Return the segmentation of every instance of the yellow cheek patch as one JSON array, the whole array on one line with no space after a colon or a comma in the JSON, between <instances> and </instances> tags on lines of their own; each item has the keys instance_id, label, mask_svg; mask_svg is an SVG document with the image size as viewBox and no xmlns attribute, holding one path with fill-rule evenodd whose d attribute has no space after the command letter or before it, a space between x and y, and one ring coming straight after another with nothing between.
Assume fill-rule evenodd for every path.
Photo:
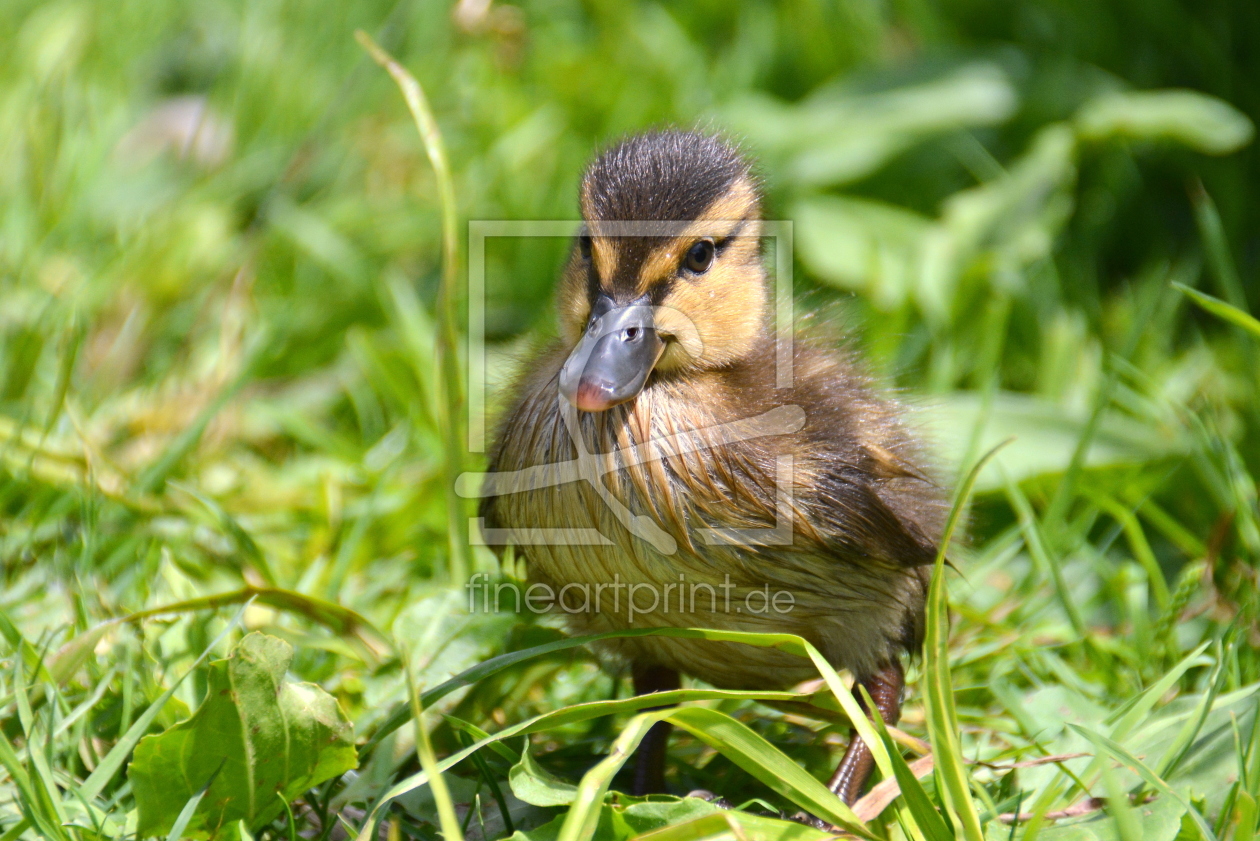
<instances>
[{"instance_id":1,"label":"yellow cheek patch","mask_svg":"<svg viewBox=\"0 0 1260 841\"><path fill-rule=\"evenodd\" d=\"M686 357L699 360L704 356L704 342L698 327L691 317L681 310L667 304L654 308L653 314L656 328L660 334L669 336L672 342L665 352L676 354L681 351Z\"/></svg>"},{"instance_id":2,"label":"yellow cheek patch","mask_svg":"<svg viewBox=\"0 0 1260 841\"><path fill-rule=\"evenodd\" d=\"M599 220L595 218L588 187L584 184L579 200L580 208L583 218L587 221L588 233L591 238L592 249L592 262L603 287L607 289L611 278L615 275L618 263L618 251L615 238L600 235Z\"/></svg>"},{"instance_id":3,"label":"yellow cheek patch","mask_svg":"<svg viewBox=\"0 0 1260 841\"><path fill-rule=\"evenodd\" d=\"M765 305L765 290L760 276L750 276L749 263L732 263L725 265L718 264L695 281L678 281L656 312L666 316L661 328L675 337L658 366L664 371L693 365L707 368L723 365L742 357L751 351L762 331Z\"/></svg>"},{"instance_id":4,"label":"yellow cheek patch","mask_svg":"<svg viewBox=\"0 0 1260 841\"><path fill-rule=\"evenodd\" d=\"M615 275L618 263L619 254L616 242L613 238L592 235L592 261L602 288L609 289L611 280Z\"/></svg>"}]
</instances>

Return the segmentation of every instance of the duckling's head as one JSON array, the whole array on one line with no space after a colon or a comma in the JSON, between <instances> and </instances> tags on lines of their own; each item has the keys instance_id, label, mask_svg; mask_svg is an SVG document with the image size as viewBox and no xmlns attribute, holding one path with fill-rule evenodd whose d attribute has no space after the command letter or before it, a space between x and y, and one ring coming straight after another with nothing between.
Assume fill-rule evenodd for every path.
<instances>
[{"instance_id":1,"label":"duckling's head","mask_svg":"<svg viewBox=\"0 0 1260 841\"><path fill-rule=\"evenodd\" d=\"M695 132L666 131L634 136L601 154L585 173L579 194L583 221L559 289L560 335L573 349L560 375L560 390L580 411L601 411L635 398L652 376L679 375L729 366L750 355L763 335L767 285L760 257L760 194L747 162L735 149L717 137Z\"/></svg>"}]
</instances>

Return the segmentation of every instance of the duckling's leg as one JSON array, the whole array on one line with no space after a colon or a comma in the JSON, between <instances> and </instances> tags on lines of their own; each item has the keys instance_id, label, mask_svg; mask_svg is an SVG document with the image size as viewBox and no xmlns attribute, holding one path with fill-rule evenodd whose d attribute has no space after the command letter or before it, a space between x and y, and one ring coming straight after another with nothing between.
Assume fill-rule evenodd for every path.
<instances>
[{"instance_id":1,"label":"duckling's leg","mask_svg":"<svg viewBox=\"0 0 1260 841\"><path fill-rule=\"evenodd\" d=\"M858 735L856 730L851 730L851 739L847 750L829 783L829 788L841 797L847 805L851 805L858 799L874 765L873 755L868 747ZM870 695L882 720L888 725L895 725L899 720L904 681L904 673L900 661L895 661L860 681ZM862 697L858 694L858 700L864 711L869 712Z\"/></svg>"},{"instance_id":2,"label":"duckling's leg","mask_svg":"<svg viewBox=\"0 0 1260 841\"><path fill-rule=\"evenodd\" d=\"M664 778L667 742L672 725L662 721L653 725L643 739L636 753L632 795L639 796L656 793L666 793ZM632 665L633 688L636 695L679 689L681 685L677 670L657 665L643 665L636 663Z\"/></svg>"}]
</instances>

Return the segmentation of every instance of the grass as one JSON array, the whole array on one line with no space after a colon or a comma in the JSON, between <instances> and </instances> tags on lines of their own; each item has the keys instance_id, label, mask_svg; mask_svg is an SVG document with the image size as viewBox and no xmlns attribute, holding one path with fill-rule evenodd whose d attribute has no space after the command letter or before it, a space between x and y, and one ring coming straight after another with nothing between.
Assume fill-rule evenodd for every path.
<instances>
[{"instance_id":1,"label":"grass","mask_svg":"<svg viewBox=\"0 0 1260 841\"><path fill-rule=\"evenodd\" d=\"M139 740L183 721L207 699L211 667L256 629L292 645L291 680L313 682L336 699L358 748L358 768L327 767L297 800L209 830L200 822L225 786L241 783L205 754L160 835L489 839L516 833L517 841L818 837L755 811L812 809L879 838L1254 838L1260 785L1258 570L1260 563L1257 245L1256 57L1238 46L1260 38L1260 22L1246 2L1128 11L1079 2L687 5L534 2L517 5L286 3L9 2L0 13L10 37L0 67L0 838L129 838L142 825L128 763ZM839 675L789 693L683 688L669 714L629 696L629 676L603 666L548 619L467 612L460 570L515 575L466 539L464 502L444 490L482 457L455 449L462 417L459 282L465 219L573 219L580 166L607 138L664 121L732 130L761 161L771 215L794 222L796 303L825 336L857 346L877 377L913 405L956 485L996 443L1014 437L977 475L954 565L934 582L931 650L913 667L901 729L871 736L884 771L906 791L879 813L850 817L817 793L849 732ZM531 336L550 330L550 295L564 240L490 240L485 258L489 380L504 382ZM675 793L705 787L751 809L721 813L692 798L628 798L624 759L655 716L675 718L668 781ZM423 85L408 100L353 38L363 29ZM810 654L795 637L749 639Z\"/></svg>"}]
</instances>

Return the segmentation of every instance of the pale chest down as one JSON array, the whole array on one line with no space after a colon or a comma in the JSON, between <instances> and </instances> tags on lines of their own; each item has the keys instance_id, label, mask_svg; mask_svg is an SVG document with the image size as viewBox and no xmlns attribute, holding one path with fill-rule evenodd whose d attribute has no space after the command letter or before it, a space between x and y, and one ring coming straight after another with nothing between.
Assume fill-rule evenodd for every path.
<instances>
[{"instance_id":1,"label":"pale chest down","mask_svg":"<svg viewBox=\"0 0 1260 841\"><path fill-rule=\"evenodd\" d=\"M502 425L484 509L489 535L514 544L526 560L534 596L528 609L544 606L564 616L577 634L646 627L685 627L798 634L814 643L834 665L863 676L888 663L911 644L923 596L924 570L845 548L844 540L819 529L817 524L843 521L825 508L835 504L835 494L819 494L816 485L830 462L809 433L807 412L790 403L742 406L737 413L706 406L682 386L647 388L634 403L597 414L577 413L540 376ZM775 649L688 639L642 637L604 644L604 650L635 661L671 667L723 688L783 686L817 675L809 662Z\"/></svg>"}]
</instances>

